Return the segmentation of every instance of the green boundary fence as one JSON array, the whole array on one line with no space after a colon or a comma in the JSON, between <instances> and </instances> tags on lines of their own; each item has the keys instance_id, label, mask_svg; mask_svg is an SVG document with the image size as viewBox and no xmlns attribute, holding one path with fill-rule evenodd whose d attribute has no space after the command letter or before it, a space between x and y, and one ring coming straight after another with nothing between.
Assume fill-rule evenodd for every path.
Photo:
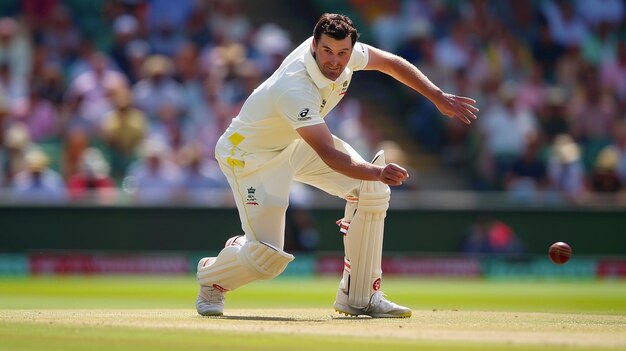
<instances>
[{"instance_id":1,"label":"green boundary fence","mask_svg":"<svg viewBox=\"0 0 626 351\"><path fill-rule=\"evenodd\" d=\"M215 250L222 246L226 239L241 232L237 210L199 207L162 207L38 206L8 206L0 208L0 252L9 253L31 252L39 250L165 251L196 251ZM388 212L385 231L384 251L389 252L431 253L457 252L468 229L480 216L487 214L510 225L525 245L529 254L545 254L550 244L556 241L567 241L573 248L575 254L626 256L626 212L622 210L578 210L516 209L496 210L392 210ZM321 236L319 251L342 251L342 238L334 222L343 214L341 209L313 209L311 212Z\"/></svg>"}]
</instances>

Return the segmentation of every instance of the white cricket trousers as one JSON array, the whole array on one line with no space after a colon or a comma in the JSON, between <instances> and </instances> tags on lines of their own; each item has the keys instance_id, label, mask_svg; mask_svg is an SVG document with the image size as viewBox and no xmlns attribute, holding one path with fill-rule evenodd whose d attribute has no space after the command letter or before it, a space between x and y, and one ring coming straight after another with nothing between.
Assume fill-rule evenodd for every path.
<instances>
[{"instance_id":1,"label":"white cricket trousers","mask_svg":"<svg viewBox=\"0 0 626 351\"><path fill-rule=\"evenodd\" d=\"M237 133L233 135L223 135L218 142L216 148L216 158L232 189L245 235L248 240L263 241L282 249L284 248L285 217L289 201L289 195L292 182L297 181L319 188L330 194L344 199L348 197L358 197L358 191L361 181L346 176L331 169L304 140L298 139L283 150L272 152L246 153L236 147L241 138ZM342 140L333 136L336 148L359 160L364 160L352 147Z\"/></svg>"}]
</instances>

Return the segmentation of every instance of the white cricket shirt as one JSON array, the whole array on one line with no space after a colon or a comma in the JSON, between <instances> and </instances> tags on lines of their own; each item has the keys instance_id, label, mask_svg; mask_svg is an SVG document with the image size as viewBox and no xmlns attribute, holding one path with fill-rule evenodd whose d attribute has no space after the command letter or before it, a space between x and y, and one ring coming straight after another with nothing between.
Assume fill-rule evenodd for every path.
<instances>
[{"instance_id":1,"label":"white cricket shirt","mask_svg":"<svg viewBox=\"0 0 626 351\"><path fill-rule=\"evenodd\" d=\"M353 72L364 68L368 61L368 48L357 41L350 59L342 74L334 82L322 74L312 54L312 36L288 55L277 70L251 94L245 102L239 114L231 123L225 133L226 138L237 134L237 148L249 153L281 150L300 137L295 129L307 126L324 123L323 119L331 109L335 107L347 92Z\"/></svg>"}]
</instances>

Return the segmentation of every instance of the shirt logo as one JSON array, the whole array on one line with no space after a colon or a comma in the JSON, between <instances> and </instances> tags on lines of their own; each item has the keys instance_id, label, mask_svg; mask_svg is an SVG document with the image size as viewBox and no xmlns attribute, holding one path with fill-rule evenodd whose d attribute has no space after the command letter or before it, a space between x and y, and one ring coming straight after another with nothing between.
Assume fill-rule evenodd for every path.
<instances>
[{"instance_id":1,"label":"shirt logo","mask_svg":"<svg viewBox=\"0 0 626 351\"><path fill-rule=\"evenodd\" d=\"M345 95L347 93L348 85L349 84L348 81L344 81L342 87L341 91L340 91L339 95Z\"/></svg>"},{"instance_id":2,"label":"shirt logo","mask_svg":"<svg viewBox=\"0 0 626 351\"><path fill-rule=\"evenodd\" d=\"M376 291L380 290L381 286L381 278L377 278L373 283L372 288L375 292Z\"/></svg>"},{"instance_id":3,"label":"shirt logo","mask_svg":"<svg viewBox=\"0 0 626 351\"><path fill-rule=\"evenodd\" d=\"M251 187L247 189L247 198L246 205L259 205L255 196L256 189L252 187Z\"/></svg>"},{"instance_id":4,"label":"shirt logo","mask_svg":"<svg viewBox=\"0 0 626 351\"><path fill-rule=\"evenodd\" d=\"M309 112L309 108L305 108L299 113L299 116L298 120L300 121L304 121L309 120L312 118L309 116L307 116Z\"/></svg>"}]
</instances>

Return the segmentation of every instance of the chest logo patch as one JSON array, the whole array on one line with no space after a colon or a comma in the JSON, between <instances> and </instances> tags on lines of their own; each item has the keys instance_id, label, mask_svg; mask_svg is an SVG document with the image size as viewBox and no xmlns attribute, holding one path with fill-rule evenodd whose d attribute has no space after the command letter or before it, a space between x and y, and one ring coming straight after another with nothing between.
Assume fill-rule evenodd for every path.
<instances>
[{"instance_id":1,"label":"chest logo patch","mask_svg":"<svg viewBox=\"0 0 626 351\"><path fill-rule=\"evenodd\" d=\"M312 117L308 116L309 110L309 108L305 108L301 111L300 111L298 120L300 121L304 121L312 119L310 118Z\"/></svg>"},{"instance_id":2,"label":"chest logo patch","mask_svg":"<svg viewBox=\"0 0 626 351\"><path fill-rule=\"evenodd\" d=\"M342 85L341 92L340 90L339 95L345 95L347 93L348 85L349 85L348 81L344 81Z\"/></svg>"},{"instance_id":3,"label":"chest logo patch","mask_svg":"<svg viewBox=\"0 0 626 351\"><path fill-rule=\"evenodd\" d=\"M255 195L256 189L252 187L251 187L247 189L247 198L246 205L250 205L257 206L259 205L258 201Z\"/></svg>"}]
</instances>

